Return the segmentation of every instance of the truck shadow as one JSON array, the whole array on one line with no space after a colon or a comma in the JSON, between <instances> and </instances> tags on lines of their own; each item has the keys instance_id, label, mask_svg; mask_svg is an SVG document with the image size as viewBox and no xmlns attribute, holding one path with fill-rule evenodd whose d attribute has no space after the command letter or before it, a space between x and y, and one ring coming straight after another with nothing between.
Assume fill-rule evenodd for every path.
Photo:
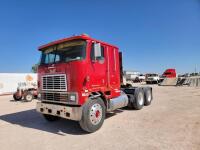
<instances>
[{"instance_id":1,"label":"truck shadow","mask_svg":"<svg viewBox=\"0 0 200 150\"><path fill-rule=\"evenodd\" d=\"M123 112L123 110L121 109L117 109L111 112L107 112L106 115L106 119L108 119L118 114Z\"/></svg>"},{"instance_id":2,"label":"truck shadow","mask_svg":"<svg viewBox=\"0 0 200 150\"><path fill-rule=\"evenodd\" d=\"M2 120L15 125L19 125L23 127L35 129L39 130L56 134L65 136L66 134L79 135L88 134L87 132L83 131L80 127L78 122L70 120L64 119L60 119L59 121L51 122L46 121L40 113L37 113L35 109L30 109L32 110L29 110L13 113L0 116L0 120ZM107 119L119 113L124 112L121 110L115 110L114 112L108 113L106 115L106 119Z\"/></svg>"},{"instance_id":3,"label":"truck shadow","mask_svg":"<svg viewBox=\"0 0 200 150\"><path fill-rule=\"evenodd\" d=\"M18 103L25 103L29 101L24 100L17 100L19 101L15 100L10 100L10 102L11 102L15 103L13 102Z\"/></svg>"},{"instance_id":4,"label":"truck shadow","mask_svg":"<svg viewBox=\"0 0 200 150\"><path fill-rule=\"evenodd\" d=\"M68 134L77 135L88 134L82 130L79 126L78 122L64 119L60 119L59 121L53 122L49 122L45 120L41 114L37 113L35 109L30 109L32 110L23 111L15 113L9 114L4 115L0 116L0 120L6 121L7 122L13 124L19 125L23 127L31 128L48 132L60 135L64 135Z\"/></svg>"},{"instance_id":5,"label":"truck shadow","mask_svg":"<svg viewBox=\"0 0 200 150\"><path fill-rule=\"evenodd\" d=\"M18 103L26 103L30 101L23 100L25 99L17 100L11 99L8 101ZM31 100L33 101L37 100L35 99Z\"/></svg>"}]
</instances>

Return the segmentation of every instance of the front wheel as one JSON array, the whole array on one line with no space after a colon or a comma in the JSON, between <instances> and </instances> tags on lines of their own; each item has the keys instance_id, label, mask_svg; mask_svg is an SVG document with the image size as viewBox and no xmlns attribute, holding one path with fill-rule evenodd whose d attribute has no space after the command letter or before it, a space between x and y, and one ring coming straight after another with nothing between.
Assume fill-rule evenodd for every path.
<instances>
[{"instance_id":1,"label":"front wheel","mask_svg":"<svg viewBox=\"0 0 200 150\"><path fill-rule=\"evenodd\" d=\"M96 131L101 128L102 125L104 121L105 117L105 105L102 99L100 98L97 98L93 99L89 99L87 103L86 101L86 104L84 104L82 112L82 117L79 123L82 129L86 131L91 133Z\"/></svg>"},{"instance_id":2,"label":"front wheel","mask_svg":"<svg viewBox=\"0 0 200 150\"><path fill-rule=\"evenodd\" d=\"M25 95L24 97L25 101L31 102L33 100L33 96L31 92L32 91L28 91Z\"/></svg>"}]
</instances>

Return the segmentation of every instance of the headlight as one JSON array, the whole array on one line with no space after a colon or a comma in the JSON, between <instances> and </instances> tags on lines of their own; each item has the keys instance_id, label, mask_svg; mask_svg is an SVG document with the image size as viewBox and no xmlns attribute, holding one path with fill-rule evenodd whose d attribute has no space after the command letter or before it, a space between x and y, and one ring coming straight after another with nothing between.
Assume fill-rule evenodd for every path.
<instances>
[{"instance_id":1,"label":"headlight","mask_svg":"<svg viewBox=\"0 0 200 150\"><path fill-rule=\"evenodd\" d=\"M74 95L70 95L70 99L68 100L72 101L76 101L76 96Z\"/></svg>"},{"instance_id":2,"label":"headlight","mask_svg":"<svg viewBox=\"0 0 200 150\"><path fill-rule=\"evenodd\" d=\"M77 100L77 94L75 93L70 93L68 97L70 102L71 102L75 103Z\"/></svg>"},{"instance_id":3,"label":"headlight","mask_svg":"<svg viewBox=\"0 0 200 150\"><path fill-rule=\"evenodd\" d=\"M41 100L41 93L38 93L37 98L39 100Z\"/></svg>"}]
</instances>

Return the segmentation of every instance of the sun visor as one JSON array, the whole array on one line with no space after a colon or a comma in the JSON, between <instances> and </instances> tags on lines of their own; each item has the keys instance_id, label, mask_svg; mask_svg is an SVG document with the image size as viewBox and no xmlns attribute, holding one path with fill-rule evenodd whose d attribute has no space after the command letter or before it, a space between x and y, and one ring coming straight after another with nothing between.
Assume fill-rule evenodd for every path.
<instances>
[{"instance_id":1,"label":"sun visor","mask_svg":"<svg viewBox=\"0 0 200 150\"><path fill-rule=\"evenodd\" d=\"M85 41L81 40L79 41L70 41L58 44L48 47L42 50L43 51L45 51L45 53L49 53L57 49L57 50L61 50L67 47L71 47L75 46L84 45L85 43Z\"/></svg>"}]
</instances>

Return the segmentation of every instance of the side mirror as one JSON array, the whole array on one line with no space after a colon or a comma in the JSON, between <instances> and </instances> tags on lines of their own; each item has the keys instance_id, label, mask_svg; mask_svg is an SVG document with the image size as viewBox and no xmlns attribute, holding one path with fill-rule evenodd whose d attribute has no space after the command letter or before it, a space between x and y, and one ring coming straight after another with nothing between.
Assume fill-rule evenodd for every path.
<instances>
[{"instance_id":1,"label":"side mirror","mask_svg":"<svg viewBox=\"0 0 200 150\"><path fill-rule=\"evenodd\" d=\"M100 43L94 43L93 45L92 56L91 54L92 58L92 62L97 62L101 64L105 63L104 62L104 53L102 47Z\"/></svg>"},{"instance_id":2,"label":"side mirror","mask_svg":"<svg viewBox=\"0 0 200 150\"><path fill-rule=\"evenodd\" d=\"M98 58L102 56L101 53L101 44L99 43L95 43L94 46L94 57L96 61L97 59Z\"/></svg>"}]
</instances>

